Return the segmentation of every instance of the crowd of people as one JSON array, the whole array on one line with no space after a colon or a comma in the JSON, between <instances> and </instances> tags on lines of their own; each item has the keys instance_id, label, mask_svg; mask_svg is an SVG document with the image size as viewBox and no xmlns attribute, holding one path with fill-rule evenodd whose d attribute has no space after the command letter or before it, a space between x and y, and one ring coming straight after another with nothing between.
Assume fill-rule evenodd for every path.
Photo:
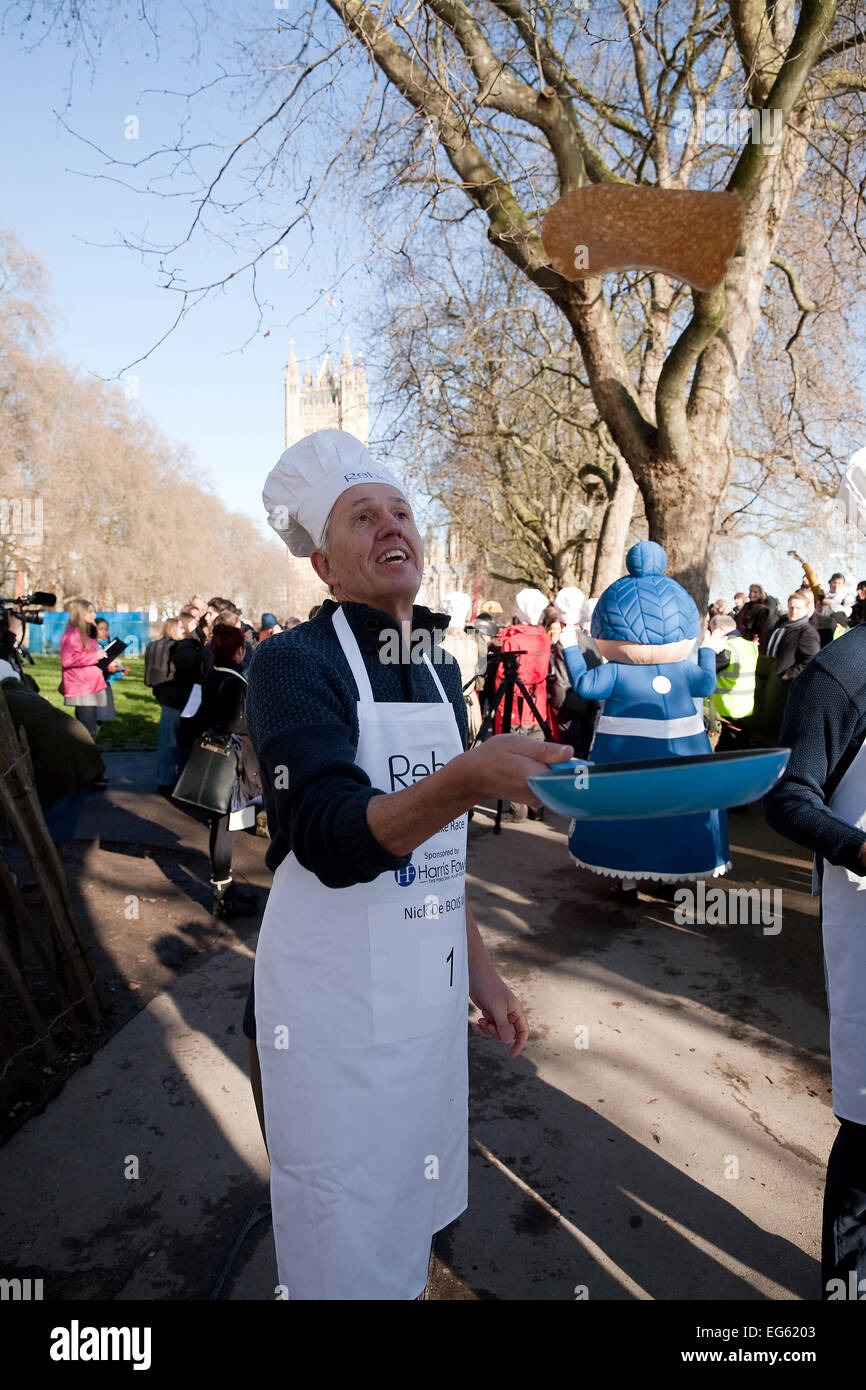
<instances>
[{"instance_id":1,"label":"crowd of people","mask_svg":"<svg viewBox=\"0 0 866 1390\"><path fill-rule=\"evenodd\" d=\"M230 598L196 596L163 623L162 634L147 646L144 678L160 708L156 773L158 793L170 799L194 744L206 729L233 741L238 754L238 775L228 812L208 816L213 910L218 917L248 912L257 904L231 880L232 849L238 829L251 825L250 811L266 834L255 758L244 721L246 675L254 650L264 641L303 622L296 615L281 620L268 611L251 625ZM521 590L509 617L495 599L474 604L468 594L451 593L442 602L451 622L441 645L459 662L470 741L506 729L533 739L550 739L573 747L577 757L589 757L600 705L579 695L568 674L562 639L565 632L576 642L588 670L604 663L590 629L596 601L572 585L551 595L534 588ZM717 689L703 708L711 740L717 750L775 746L792 682L827 644L866 620L866 579L849 595L844 574L834 573L823 590L811 570L783 606L759 584L708 606L708 631L717 636ZM19 720L39 725L44 744L51 724L52 758L39 758L45 802L60 845L71 840L87 790L103 790L109 782L96 745L100 726L115 718L112 685L129 673L121 658L105 660L110 628L87 598L70 602L67 625L61 639L61 694L89 738L85 740L26 696L19 677L14 696ZM543 817L543 810L512 801L503 814L508 821ZM504 681L507 654L514 652L518 683ZM60 797L49 767L65 767ZM17 674L10 668L0 673L9 688ZM57 739L68 752L58 759Z\"/></svg>"},{"instance_id":2,"label":"crowd of people","mask_svg":"<svg viewBox=\"0 0 866 1390\"><path fill-rule=\"evenodd\" d=\"M213 915L225 919L257 909L258 898L236 885L231 872L233 849L239 830L252 828L262 803L256 758L247 731L244 713L246 674L255 648L266 639L301 623L295 616L281 623L273 613L264 613L255 627L243 620L242 611L232 600L217 595L208 600L196 594L179 613L164 620L162 635L148 644L145 654L145 680L160 707L157 753L157 791L171 799L197 740L206 734L223 739L237 771L225 811L201 806L208 814ZM179 801L196 793L181 793Z\"/></svg>"},{"instance_id":3,"label":"crowd of people","mask_svg":"<svg viewBox=\"0 0 866 1390\"><path fill-rule=\"evenodd\" d=\"M146 649L145 680L160 708L156 777L158 793L170 799L195 742L206 730L234 741L238 754L238 778L229 811L208 816L213 912L221 918L251 911L257 903L231 880L232 849L239 829L250 827L250 809L266 834L256 763L244 720L245 676L257 645L303 621L293 616L282 621L267 611L253 626L229 598L195 596L163 625L163 632ZM457 592L447 595L441 604L451 620L441 645L459 662L470 741L506 730L537 740L549 739L572 746L577 757L589 758L600 706L578 694L569 676L562 639L569 632L589 670L604 662L590 630L597 601L571 585L551 596L531 587L518 592L510 618L496 600L481 601L473 617L471 596ZM826 643L866 618L866 581L858 585L856 599L845 594L845 576L836 572L823 592L807 582L788 597L787 610L758 583L735 595L732 603L717 599L707 610L708 631L717 635L717 692L705 701L704 712L712 743L720 750L776 745L790 683ZM70 614L67 643L70 672L87 669L96 691L66 697L93 734L99 720L111 717L110 682L122 674L118 663L103 674L92 652L81 659L81 622L92 621L92 608ZM503 810L505 820L542 819L544 810L514 800ZM515 653L517 684L504 681L507 654Z\"/></svg>"},{"instance_id":4,"label":"crowd of people","mask_svg":"<svg viewBox=\"0 0 866 1390\"><path fill-rule=\"evenodd\" d=\"M721 633L725 642L717 658L717 688L709 707L709 725L719 750L774 746L778 740L791 685L815 656L831 642L866 621L866 580L857 583L856 595L847 593L845 575L837 571L832 575L825 591L810 568L795 591L789 594L784 607L758 583L750 586L748 594L737 592L732 605L721 599L709 606L709 631Z\"/></svg>"}]
</instances>

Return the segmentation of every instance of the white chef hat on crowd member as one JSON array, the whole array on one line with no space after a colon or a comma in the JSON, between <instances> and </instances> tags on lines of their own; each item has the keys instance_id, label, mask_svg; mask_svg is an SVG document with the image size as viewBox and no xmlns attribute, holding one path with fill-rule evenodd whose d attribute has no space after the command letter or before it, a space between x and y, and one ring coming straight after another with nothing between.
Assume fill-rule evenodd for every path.
<instances>
[{"instance_id":1,"label":"white chef hat on crowd member","mask_svg":"<svg viewBox=\"0 0 866 1390\"><path fill-rule=\"evenodd\" d=\"M270 525L296 556L309 556L319 547L328 518L335 502L344 491L363 482L391 484L401 496L405 496L404 488L394 475L376 463L360 440L347 432L339 430L318 430L306 436L286 450L268 476L262 494Z\"/></svg>"},{"instance_id":2,"label":"white chef hat on crowd member","mask_svg":"<svg viewBox=\"0 0 866 1390\"><path fill-rule=\"evenodd\" d=\"M561 589L557 594L554 601L562 616L564 624L579 624L582 610L586 601L586 596L580 588L573 586L568 586Z\"/></svg>"},{"instance_id":3,"label":"white chef hat on crowd member","mask_svg":"<svg viewBox=\"0 0 866 1390\"><path fill-rule=\"evenodd\" d=\"M589 634L591 624L592 616L598 602L598 598L588 598L584 603L580 618L580 627Z\"/></svg>"},{"instance_id":4,"label":"white chef hat on crowd member","mask_svg":"<svg viewBox=\"0 0 866 1390\"><path fill-rule=\"evenodd\" d=\"M534 625L538 624L544 610L548 605L548 599L540 590L533 588L527 588L518 593L515 601L516 611L522 622Z\"/></svg>"},{"instance_id":5,"label":"white chef hat on crowd member","mask_svg":"<svg viewBox=\"0 0 866 1390\"><path fill-rule=\"evenodd\" d=\"M449 615L452 627L464 629L472 603L470 596L460 591L455 591L443 596L441 609Z\"/></svg>"},{"instance_id":6,"label":"white chef hat on crowd member","mask_svg":"<svg viewBox=\"0 0 866 1390\"><path fill-rule=\"evenodd\" d=\"M849 522L854 524L860 533L866 535L866 448L861 448L852 455L840 484L838 498Z\"/></svg>"}]
</instances>

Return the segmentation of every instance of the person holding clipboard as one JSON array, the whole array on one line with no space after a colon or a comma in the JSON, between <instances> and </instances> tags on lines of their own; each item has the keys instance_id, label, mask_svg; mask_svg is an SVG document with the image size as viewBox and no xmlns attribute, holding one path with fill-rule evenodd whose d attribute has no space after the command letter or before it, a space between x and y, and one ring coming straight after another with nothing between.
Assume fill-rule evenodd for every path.
<instances>
[{"instance_id":1,"label":"person holding clipboard","mask_svg":"<svg viewBox=\"0 0 866 1390\"><path fill-rule=\"evenodd\" d=\"M86 727L92 739L96 739L99 724L107 715L109 704L106 675L122 667L117 655L125 649L125 644L115 641L104 652L99 646L96 636L94 605L86 599L75 599L69 605L69 620L61 638L60 649L62 674L60 688L65 704L74 708L76 718ZM102 775L90 783L95 789L103 789L108 782Z\"/></svg>"}]
</instances>

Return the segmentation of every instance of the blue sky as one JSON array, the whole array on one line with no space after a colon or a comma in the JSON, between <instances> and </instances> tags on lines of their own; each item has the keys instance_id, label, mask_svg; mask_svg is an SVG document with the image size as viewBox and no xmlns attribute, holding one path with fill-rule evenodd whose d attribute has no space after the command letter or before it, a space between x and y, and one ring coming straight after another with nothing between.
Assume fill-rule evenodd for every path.
<instances>
[{"instance_id":1,"label":"blue sky","mask_svg":"<svg viewBox=\"0 0 866 1390\"><path fill-rule=\"evenodd\" d=\"M173 144L184 101L163 91L183 92L216 76L215 58L229 53L225 41L204 35L199 63L189 61L190 34L163 24L158 58L141 25L121 24L94 63L49 39L30 53L7 31L0 61L0 119L6 135L0 147L0 219L42 260L53 281L55 346L66 360L85 371L110 379L126 368L140 405L172 441L187 445L197 466L211 474L216 491L232 507L262 521L261 485L283 448L283 368L292 336L299 356L320 354L327 338L339 354L346 329L354 352L370 347L362 337L364 286L336 285L337 248L320 223L312 246L306 232L292 243L294 266L279 269L273 253L258 270L258 295L267 302L261 336L249 275L194 308L168 338L143 361L134 365L166 332L178 312L180 296L160 287L156 266L120 242L140 238L163 244L178 240L190 219L189 202L130 192L119 180L141 177L110 163L87 140L118 161L139 160L164 143ZM219 87L195 100L194 137L224 144L249 121L223 109ZM232 269L240 260L223 246L200 239L182 255L188 285L197 286ZM135 128L129 117L138 118L138 140L125 138ZM328 289L337 306L326 305L324 292Z\"/></svg>"}]
</instances>

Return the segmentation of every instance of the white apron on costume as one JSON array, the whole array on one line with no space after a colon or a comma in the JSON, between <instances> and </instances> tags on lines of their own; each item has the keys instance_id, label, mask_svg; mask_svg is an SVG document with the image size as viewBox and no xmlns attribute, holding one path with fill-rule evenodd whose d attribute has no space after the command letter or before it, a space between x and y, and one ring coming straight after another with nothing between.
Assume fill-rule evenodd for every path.
<instances>
[{"instance_id":1,"label":"white apron on costume","mask_svg":"<svg viewBox=\"0 0 866 1390\"><path fill-rule=\"evenodd\" d=\"M866 1125L866 879L824 861L821 911L830 1021L830 1046L834 1112L838 1117ZM866 839L866 746L864 742L828 803L834 814L863 830Z\"/></svg>"},{"instance_id":2,"label":"white apron on costume","mask_svg":"<svg viewBox=\"0 0 866 1390\"><path fill-rule=\"evenodd\" d=\"M256 1029L271 1172L271 1199L279 1281L291 1300L413 1299L426 1285L431 1236L466 1209L468 1181L468 976L465 907L466 815L414 849L409 867L348 888L328 889L290 853L278 867L267 904L255 958ZM453 709L429 660L441 703L375 702L363 659L342 609L336 609L333 625L359 690L357 762L374 786L388 792L410 785L464 751Z\"/></svg>"}]
</instances>

